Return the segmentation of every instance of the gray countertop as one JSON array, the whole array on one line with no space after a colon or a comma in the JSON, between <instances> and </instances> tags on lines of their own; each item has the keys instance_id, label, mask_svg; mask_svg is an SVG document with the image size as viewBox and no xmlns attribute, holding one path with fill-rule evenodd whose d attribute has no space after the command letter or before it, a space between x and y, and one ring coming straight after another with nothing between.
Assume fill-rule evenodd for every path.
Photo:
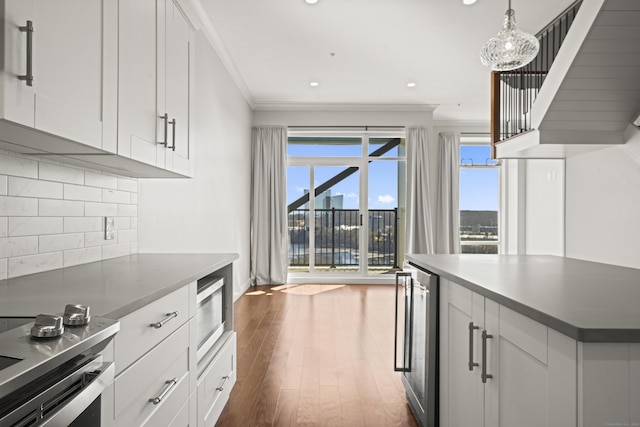
<instances>
[{"instance_id":1,"label":"gray countertop","mask_svg":"<svg viewBox=\"0 0 640 427\"><path fill-rule=\"evenodd\" d=\"M137 254L0 281L0 317L34 317L40 313L56 314L64 311L65 305L70 303L90 305L92 314L114 319L118 319L171 292L211 273L229 264L238 258L238 254Z\"/></svg>"},{"instance_id":2,"label":"gray countertop","mask_svg":"<svg viewBox=\"0 0 640 427\"><path fill-rule=\"evenodd\" d=\"M501 304L582 342L640 342L640 270L555 256L473 255L407 255L407 259L415 265L451 280Z\"/></svg>"}]
</instances>

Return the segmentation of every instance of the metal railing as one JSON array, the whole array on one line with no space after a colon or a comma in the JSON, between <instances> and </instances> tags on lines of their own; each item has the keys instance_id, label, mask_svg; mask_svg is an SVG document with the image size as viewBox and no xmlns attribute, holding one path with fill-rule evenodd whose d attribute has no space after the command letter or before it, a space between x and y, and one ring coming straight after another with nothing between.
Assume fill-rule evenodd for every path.
<instances>
[{"instance_id":1,"label":"metal railing","mask_svg":"<svg viewBox=\"0 0 640 427\"><path fill-rule=\"evenodd\" d=\"M359 246L359 237L362 223L360 211L356 209L315 209L315 249L313 253L315 266L335 268L342 267L355 267L359 265L361 253ZM397 209L391 210L368 210L369 231L367 255L367 266L398 268L398 243L397 239L398 219ZM289 244L289 266L309 266L310 247L309 249L310 232L309 209L296 209L289 213L288 218Z\"/></svg>"},{"instance_id":2,"label":"metal railing","mask_svg":"<svg viewBox=\"0 0 640 427\"><path fill-rule=\"evenodd\" d=\"M491 84L492 97L491 102L491 129L493 149L493 155L495 159L495 144L517 135L531 130L531 109L543 83L577 14L582 1L577 1L540 32L536 36L540 44L540 49L538 54L532 62L525 66L515 70L501 72L497 71L492 71Z\"/></svg>"}]
</instances>

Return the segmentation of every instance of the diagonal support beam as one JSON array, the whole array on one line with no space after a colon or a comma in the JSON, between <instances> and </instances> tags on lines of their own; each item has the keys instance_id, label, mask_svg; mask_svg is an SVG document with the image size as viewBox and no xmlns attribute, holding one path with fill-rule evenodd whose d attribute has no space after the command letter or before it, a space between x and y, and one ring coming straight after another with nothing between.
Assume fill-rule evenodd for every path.
<instances>
[{"instance_id":1,"label":"diagonal support beam","mask_svg":"<svg viewBox=\"0 0 640 427\"><path fill-rule=\"evenodd\" d=\"M318 195L321 194L336 184L347 178L358 170L358 167L349 167L333 177L316 187L313 192L314 198ZM379 157L399 145L401 141L399 137L391 139L381 147L376 150L369 155L371 157ZM288 205L288 214L299 208L309 201L310 193L307 193Z\"/></svg>"}]
</instances>

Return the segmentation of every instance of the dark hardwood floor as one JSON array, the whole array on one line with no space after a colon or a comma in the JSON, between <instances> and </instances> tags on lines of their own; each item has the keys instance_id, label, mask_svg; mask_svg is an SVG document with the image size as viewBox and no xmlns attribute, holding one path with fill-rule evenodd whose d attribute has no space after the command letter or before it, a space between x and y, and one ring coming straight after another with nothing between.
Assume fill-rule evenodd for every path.
<instances>
[{"instance_id":1,"label":"dark hardwood floor","mask_svg":"<svg viewBox=\"0 0 640 427\"><path fill-rule=\"evenodd\" d=\"M417 426L408 406L399 373L393 371L394 286L375 285L288 285L290 286L252 288L235 303L235 328L238 334L237 381L229 400L216 425L221 426Z\"/></svg>"}]
</instances>

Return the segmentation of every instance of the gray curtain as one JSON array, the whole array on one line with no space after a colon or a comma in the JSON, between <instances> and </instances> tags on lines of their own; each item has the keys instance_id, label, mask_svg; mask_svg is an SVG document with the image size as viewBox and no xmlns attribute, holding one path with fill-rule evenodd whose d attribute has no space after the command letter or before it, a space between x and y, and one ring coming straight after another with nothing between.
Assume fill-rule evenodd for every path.
<instances>
[{"instance_id":1,"label":"gray curtain","mask_svg":"<svg viewBox=\"0 0 640 427\"><path fill-rule=\"evenodd\" d=\"M252 168L250 265L251 269L251 281L253 285L282 284L286 283L288 264L286 191L286 162L287 128L279 126L261 126L252 128Z\"/></svg>"},{"instance_id":2,"label":"gray curtain","mask_svg":"<svg viewBox=\"0 0 640 427\"><path fill-rule=\"evenodd\" d=\"M406 254L430 254L434 253L429 175L428 148L428 132L426 127L406 127L407 155L407 203L406 226Z\"/></svg>"},{"instance_id":3,"label":"gray curtain","mask_svg":"<svg viewBox=\"0 0 640 427\"><path fill-rule=\"evenodd\" d=\"M438 151L439 160L438 165L438 173L439 177L436 208L435 247L436 253L453 254L460 252L459 223L460 219L459 212L459 163L460 159L459 146L459 134L452 132L443 132L439 134Z\"/></svg>"}]
</instances>

